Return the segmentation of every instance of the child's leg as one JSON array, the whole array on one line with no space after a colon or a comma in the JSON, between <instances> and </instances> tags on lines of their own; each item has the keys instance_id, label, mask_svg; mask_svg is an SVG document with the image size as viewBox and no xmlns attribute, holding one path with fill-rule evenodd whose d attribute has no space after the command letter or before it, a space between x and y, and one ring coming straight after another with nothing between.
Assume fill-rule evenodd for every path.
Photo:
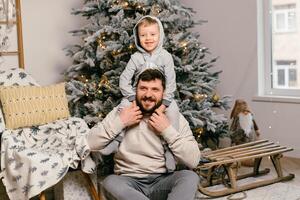
<instances>
[{"instance_id":1,"label":"child's leg","mask_svg":"<svg viewBox=\"0 0 300 200\"><path fill-rule=\"evenodd\" d=\"M176 100L173 100L166 110L166 115L170 121L170 122L175 129L178 130L179 126L179 109L175 101ZM172 172L175 170L176 166L176 162L174 156L168 146L164 140L163 143L163 144L165 152L166 167L168 172Z\"/></svg>"},{"instance_id":2,"label":"child's leg","mask_svg":"<svg viewBox=\"0 0 300 200\"><path fill-rule=\"evenodd\" d=\"M124 131L122 131L118 136L109 143L106 147L99 151L103 155L109 155L117 152L120 144L121 143L124 136ZM123 98L121 102L118 106L118 110L119 112L125 107L129 106L132 103L125 98Z\"/></svg>"},{"instance_id":3,"label":"child's leg","mask_svg":"<svg viewBox=\"0 0 300 200\"><path fill-rule=\"evenodd\" d=\"M176 168L176 162L174 156L169 148L167 143L162 139L162 142L164 150L164 155L166 164L166 168L168 173L174 172Z\"/></svg>"},{"instance_id":4,"label":"child's leg","mask_svg":"<svg viewBox=\"0 0 300 200\"><path fill-rule=\"evenodd\" d=\"M175 100L173 100L170 105L166 108L166 115L170 121L170 122L174 128L178 131L179 125L179 109Z\"/></svg>"}]
</instances>

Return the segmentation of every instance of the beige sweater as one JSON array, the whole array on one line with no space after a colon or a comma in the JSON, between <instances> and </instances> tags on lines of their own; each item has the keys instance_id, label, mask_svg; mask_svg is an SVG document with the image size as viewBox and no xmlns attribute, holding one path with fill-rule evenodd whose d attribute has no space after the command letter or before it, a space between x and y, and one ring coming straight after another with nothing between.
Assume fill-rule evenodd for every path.
<instances>
[{"instance_id":1,"label":"beige sweater","mask_svg":"<svg viewBox=\"0 0 300 200\"><path fill-rule=\"evenodd\" d=\"M116 174L140 177L155 173L165 173L166 171L164 154L164 150L160 139L152 130L148 128L147 118L144 118L138 125L126 129L125 135L120 145L119 150L115 155L115 168L114 170ZM193 136L187 121L182 115L180 115L179 122L179 131L176 131L171 125L162 132L162 136L168 144L170 149L174 155L177 162L181 163L192 169L196 167L200 159L200 151L197 143ZM95 150L99 150L103 148L125 128L120 119L117 109L116 108L110 112L104 120L92 129L88 137L88 143L92 151Z\"/></svg>"}]
</instances>

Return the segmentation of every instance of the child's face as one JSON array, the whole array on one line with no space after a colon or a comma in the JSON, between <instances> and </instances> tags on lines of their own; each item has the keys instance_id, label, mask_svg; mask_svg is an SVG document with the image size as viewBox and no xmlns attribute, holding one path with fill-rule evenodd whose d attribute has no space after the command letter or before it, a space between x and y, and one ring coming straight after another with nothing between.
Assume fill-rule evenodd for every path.
<instances>
[{"instance_id":1,"label":"child's face","mask_svg":"<svg viewBox=\"0 0 300 200\"><path fill-rule=\"evenodd\" d=\"M138 28L138 35L140 43L140 44L144 49L146 51L151 54L156 48L159 42L159 36L160 34L158 24L152 24L148 25L140 25Z\"/></svg>"}]
</instances>

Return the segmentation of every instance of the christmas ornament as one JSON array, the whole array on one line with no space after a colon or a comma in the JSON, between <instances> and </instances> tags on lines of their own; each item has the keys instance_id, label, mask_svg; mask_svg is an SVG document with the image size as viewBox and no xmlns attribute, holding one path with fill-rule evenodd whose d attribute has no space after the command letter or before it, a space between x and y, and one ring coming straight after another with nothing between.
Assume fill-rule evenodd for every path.
<instances>
[{"instance_id":1,"label":"christmas ornament","mask_svg":"<svg viewBox=\"0 0 300 200\"><path fill-rule=\"evenodd\" d=\"M107 76L103 75L102 76L100 80L99 85L99 86L104 85L109 85L109 82Z\"/></svg>"},{"instance_id":2,"label":"christmas ornament","mask_svg":"<svg viewBox=\"0 0 300 200\"><path fill-rule=\"evenodd\" d=\"M219 101L220 100L220 96L218 94L214 94L212 97L213 102L215 102L215 103Z\"/></svg>"}]
</instances>

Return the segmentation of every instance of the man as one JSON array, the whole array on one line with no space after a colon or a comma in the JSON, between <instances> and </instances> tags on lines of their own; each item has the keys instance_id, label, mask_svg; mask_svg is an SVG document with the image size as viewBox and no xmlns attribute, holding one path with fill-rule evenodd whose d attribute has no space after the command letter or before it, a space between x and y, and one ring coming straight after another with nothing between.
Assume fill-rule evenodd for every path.
<instances>
[{"instance_id":1,"label":"man","mask_svg":"<svg viewBox=\"0 0 300 200\"><path fill-rule=\"evenodd\" d=\"M196 167L200 159L200 153L198 145L193 136L187 121L181 114L180 117L178 131L172 127L165 114L156 109L161 105L165 86L165 77L159 70L153 69L146 69L139 77L137 82L136 97L136 101L130 106L123 109L119 112L117 108L110 112L104 120L91 130L91 134L88 137L88 142L91 150L101 150L123 130L125 130L125 135L114 158L115 162L114 170L115 174L109 176L103 181L103 185L107 192L117 200L147 200L151 199L160 200L190 200L194 199L199 179L197 174L190 170L184 170L167 173L164 151L162 140L166 142L178 163L181 163L191 169Z\"/></svg>"}]
</instances>

